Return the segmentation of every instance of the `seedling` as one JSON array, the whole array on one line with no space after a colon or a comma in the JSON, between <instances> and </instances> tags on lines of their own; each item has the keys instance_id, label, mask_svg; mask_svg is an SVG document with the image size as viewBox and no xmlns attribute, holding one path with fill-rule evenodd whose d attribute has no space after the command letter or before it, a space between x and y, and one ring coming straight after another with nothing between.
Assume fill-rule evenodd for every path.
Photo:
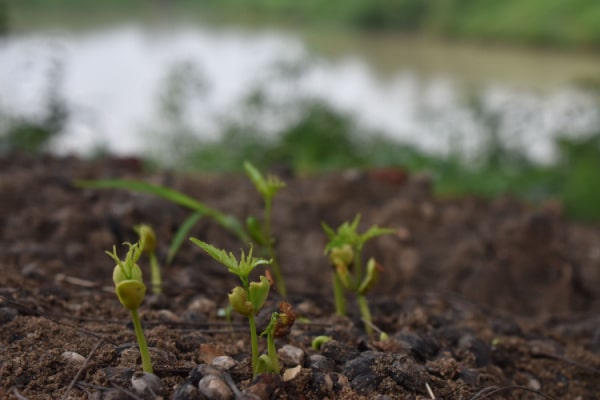
<instances>
[{"instance_id":1,"label":"seedling","mask_svg":"<svg viewBox=\"0 0 600 400\"><path fill-rule=\"evenodd\" d=\"M154 231L149 225L144 224L134 227L134 229L139 236L140 243L143 253L148 254L150 262L152 292L159 295L162 291L162 283L161 272L156 253L156 236Z\"/></svg>"},{"instance_id":2,"label":"seedling","mask_svg":"<svg viewBox=\"0 0 600 400\"><path fill-rule=\"evenodd\" d=\"M275 276L275 281L279 294L283 297L287 297L287 292L286 287L276 255L275 248L275 239L272 234L271 229L271 221L272 201L275 196L281 189L285 187L285 183L275 176L270 175L265 178L252 164L246 161L244 167L246 173L264 200L264 216L262 224L254 217L247 218L247 230L254 242L266 249L272 261L271 266Z\"/></svg>"},{"instance_id":3,"label":"seedling","mask_svg":"<svg viewBox=\"0 0 600 400\"><path fill-rule=\"evenodd\" d=\"M196 238L189 238L192 242L201 248L213 258L228 268L229 271L239 277L243 286L236 286L228 296L229 302L235 311L248 318L251 338L252 364L252 371L255 376L258 372L259 357L258 348L258 337L255 317L264 305L268 297L270 286L269 280L264 276L260 276L258 282L249 282L249 276L256 266L263 264L269 264L270 260L254 258L252 254L252 246L247 256L242 250L239 262L232 253L228 253Z\"/></svg>"},{"instance_id":4,"label":"seedling","mask_svg":"<svg viewBox=\"0 0 600 400\"><path fill-rule=\"evenodd\" d=\"M137 263L143 251L139 243L132 244L126 243L130 248L123 262L117 254L116 247L113 245L113 252L106 252L116 263L113 273L113 279L115 286L117 296L122 305L130 312L142 360L143 371L147 373L153 373L152 363L138 313L138 309L144 299L146 288L143 282L141 270Z\"/></svg>"},{"instance_id":5,"label":"seedling","mask_svg":"<svg viewBox=\"0 0 600 400\"><path fill-rule=\"evenodd\" d=\"M357 215L351 223L345 222L335 231L323 222L323 228L329 239L324 252L328 257L334 269L333 285L337 315L346 315L346 301L344 291L348 290L355 293L361 315L365 322L365 329L368 334L373 334L371 313L367 303L366 294L374 285L378 278L381 268L373 258L369 259L365 270L362 263L362 249L365 243L372 238L386 234L391 234L395 230L373 226L360 235L357 230L361 215Z\"/></svg>"},{"instance_id":6,"label":"seedling","mask_svg":"<svg viewBox=\"0 0 600 400\"><path fill-rule=\"evenodd\" d=\"M279 308L281 312L274 312L271 317L270 322L266 329L261 334L261 336L267 336L267 353L260 356L258 361L257 370L257 374L264 373L271 373L280 374L280 367L275 342L275 338L284 336L289 334L290 330L296 319L296 316L290 304L286 302L281 302Z\"/></svg>"},{"instance_id":7,"label":"seedling","mask_svg":"<svg viewBox=\"0 0 600 400\"><path fill-rule=\"evenodd\" d=\"M324 344L332 340L332 336L321 335L314 338L311 343L311 346L314 350L319 351Z\"/></svg>"}]
</instances>

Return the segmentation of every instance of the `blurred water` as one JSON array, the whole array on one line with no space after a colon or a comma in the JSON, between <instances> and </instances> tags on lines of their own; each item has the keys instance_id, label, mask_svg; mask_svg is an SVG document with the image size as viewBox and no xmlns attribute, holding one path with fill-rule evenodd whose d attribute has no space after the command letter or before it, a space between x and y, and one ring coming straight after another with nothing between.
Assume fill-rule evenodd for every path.
<instances>
[{"instance_id":1,"label":"blurred water","mask_svg":"<svg viewBox=\"0 0 600 400\"><path fill-rule=\"evenodd\" d=\"M139 154L149 149L148 141L168 140L174 126L206 138L216 138L224 120L248 118L240 105L259 87L276 110L301 98L323 99L336 109L351 113L362 126L380 131L426 150L441 153L458 150L471 154L486 140L486 135L496 133L511 146L525 149L535 160L548 161L553 157L553 138L559 135L583 135L600 130L600 109L595 96L571 84L570 71L564 71L565 78L540 90L539 83L513 85L494 76L481 78L476 86L467 85L452 72L439 67L423 72L414 58L408 58L383 75L377 72L370 60L351 53L333 58L310 51L301 37L270 30L253 31L228 29L216 30L193 26L160 30L132 24L91 32L46 32L9 36L0 43L0 111L9 115L35 116L44 112L44 96L52 86L51 79L60 79L54 85L71 113L65 133L53 143L53 151L62 154L69 153L88 154L101 147L118 154ZM276 111L253 116L269 132L284 124L294 115ZM402 48L405 44L400 40L394 45Z\"/></svg>"}]
</instances>

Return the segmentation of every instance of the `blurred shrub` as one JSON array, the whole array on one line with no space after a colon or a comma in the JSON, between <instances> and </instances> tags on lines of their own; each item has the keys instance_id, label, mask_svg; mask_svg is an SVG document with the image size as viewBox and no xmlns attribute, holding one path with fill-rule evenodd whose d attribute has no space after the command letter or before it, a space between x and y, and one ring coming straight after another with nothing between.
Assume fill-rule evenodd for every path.
<instances>
[{"instance_id":1,"label":"blurred shrub","mask_svg":"<svg viewBox=\"0 0 600 400\"><path fill-rule=\"evenodd\" d=\"M571 215L579 218L592 219L600 219L600 133L591 136L577 139L565 138L559 140L560 159L555 168L555 177L559 180L560 188L559 196L564 202L567 212Z\"/></svg>"}]
</instances>

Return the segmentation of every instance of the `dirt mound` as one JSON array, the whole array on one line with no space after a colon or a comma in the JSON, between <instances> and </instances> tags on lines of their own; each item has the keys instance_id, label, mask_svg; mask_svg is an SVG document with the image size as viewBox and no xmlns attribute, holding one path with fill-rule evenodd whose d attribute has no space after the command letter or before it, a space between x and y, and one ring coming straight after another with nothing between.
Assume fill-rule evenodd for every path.
<instances>
[{"instance_id":1,"label":"dirt mound","mask_svg":"<svg viewBox=\"0 0 600 400\"><path fill-rule=\"evenodd\" d=\"M231 355L238 363L227 373L240 389L271 386L274 398L430 398L428 388L439 398L536 398L535 390L551 398L596 399L600 382L600 227L570 223L554 201L535 207L510 199L441 199L431 195L431 183L426 176L410 176L400 170L344 171L310 177L295 177L282 171L280 176L288 185L275 200L272 223L281 264L290 290L290 301L311 323L297 324L290 336L278 342L299 348L304 355L299 376L291 380L251 383L248 362L248 339L245 331L230 333L242 320L230 325L215 315L227 302L226 295L237 279L192 244L185 243L170 266L165 267L165 292L159 296L150 296L141 311L158 373L164 384L166 398L182 396L184 389L197 394L193 371L217 355ZM153 196L118 190L78 189L71 184L74 179L133 178L168 186L243 220L249 215L262 216L262 200L245 176L186 175L167 172L145 173L136 159L106 159L88 162L73 158L11 156L0 161L0 227L2 234L0 250L0 305L2 398L58 398L68 391L71 398L121 398L127 398L128 380L122 377L140 365L134 337L111 286L112 261L103 253L117 243L137 240L132 226L144 222L153 225L159 239L159 258L164 261L170 239L190 211ZM362 229L374 224L395 229L397 234L376 238L364 249L384 266L383 278L369 296L375 323L391 336L382 343L364 335L357 311L353 308L348 319L332 316L331 269L323 253L326 238L320 223L336 226L360 213ZM236 253L245 245L206 217L192 230L191 235ZM310 348L310 339L323 333L335 338L318 352ZM67 358L66 350L92 356L84 363Z\"/></svg>"}]
</instances>

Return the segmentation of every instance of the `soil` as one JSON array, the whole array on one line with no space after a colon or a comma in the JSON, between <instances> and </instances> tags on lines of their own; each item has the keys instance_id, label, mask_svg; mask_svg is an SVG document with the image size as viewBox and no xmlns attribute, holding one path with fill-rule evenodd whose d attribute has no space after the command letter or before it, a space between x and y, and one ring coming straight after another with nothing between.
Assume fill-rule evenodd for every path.
<instances>
[{"instance_id":1,"label":"soil","mask_svg":"<svg viewBox=\"0 0 600 400\"><path fill-rule=\"evenodd\" d=\"M161 295L147 295L140 312L164 398L203 399L197 383L219 356L230 356L228 368L213 368L215 374L233 389L237 398L320 399L598 399L600 381L600 226L569 221L555 200L534 206L511 199L439 198L432 195L430 179L425 175L410 175L399 169L339 172L299 178L282 169L276 172L288 185L274 201L273 226L279 256L290 293L288 299L299 318L289 335L277 340L285 372L283 376L263 375L252 381L248 333L242 318L235 316L230 324L218 315L237 279L190 242L184 244L171 265L164 266L164 289ZM126 251L119 243L136 240L133 225L150 223L157 233L159 259L164 262L170 240L190 211L154 196L121 190L80 189L71 184L74 179L133 178L169 186L244 220L249 215L262 216L262 200L244 176L147 172L136 159L104 159L89 161L72 158L14 155L0 160L0 399L100 399L145 398L133 392L129 377L141 369L138 349L127 311L118 303L112 282L113 261L104 253L117 243L120 255ZM361 213L361 231L374 224L395 229L396 234L374 238L363 251L384 266L382 278L368 296L375 325L389 335L388 341L366 335L353 298L349 296L349 317L335 316L331 286L332 270L322 252L326 241L320 222L336 227ZM238 254L246 245L206 217L191 230L191 235ZM280 300L273 292L261 318L263 323ZM318 350L311 349L311 341L319 334L333 337ZM215 398L228 398L227 389ZM141 260L144 272L148 261Z\"/></svg>"}]
</instances>

